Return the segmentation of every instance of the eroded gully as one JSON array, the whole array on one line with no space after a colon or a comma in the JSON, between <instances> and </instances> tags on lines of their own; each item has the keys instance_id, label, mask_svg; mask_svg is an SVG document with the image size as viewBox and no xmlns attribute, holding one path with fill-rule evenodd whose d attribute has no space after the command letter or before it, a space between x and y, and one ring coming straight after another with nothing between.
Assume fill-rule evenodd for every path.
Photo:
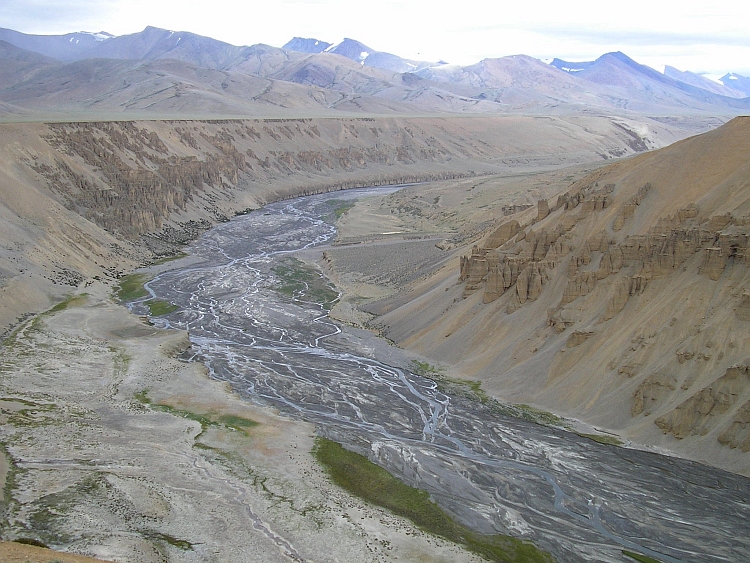
<instances>
[{"instance_id":1,"label":"eroded gully","mask_svg":"<svg viewBox=\"0 0 750 563\"><path fill-rule=\"evenodd\" d=\"M205 362L214 378L226 381L247 400L272 405L285 413L316 423L319 433L362 452L406 482L429 492L434 500L464 524L481 533L504 533L530 540L562 561L627 561L622 549L639 552L665 562L738 562L750 560L750 480L703 465L642 451L603 445L557 428L539 425L499 414L494 407L460 393L448 396L433 381L410 373L400 352L369 333L339 327L328 319L323 309L300 292L292 298L279 292L274 266L297 251L326 243L336 233L323 218L333 209L328 201L362 197L363 190L279 202L214 228L190 246L190 260L180 261L146 285L152 296L177 304L181 310L153 320L157 325L189 330L194 358Z\"/></svg>"}]
</instances>

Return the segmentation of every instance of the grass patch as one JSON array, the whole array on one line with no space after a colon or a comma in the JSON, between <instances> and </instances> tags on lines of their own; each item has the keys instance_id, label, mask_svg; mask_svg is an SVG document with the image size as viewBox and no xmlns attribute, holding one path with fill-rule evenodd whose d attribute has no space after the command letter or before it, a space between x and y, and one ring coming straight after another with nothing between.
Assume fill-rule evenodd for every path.
<instances>
[{"instance_id":1,"label":"grass patch","mask_svg":"<svg viewBox=\"0 0 750 563\"><path fill-rule=\"evenodd\" d=\"M169 256L163 257L154 261L151 265L159 265L180 259L185 257L189 254L181 251L173 255Z\"/></svg>"},{"instance_id":2,"label":"grass patch","mask_svg":"<svg viewBox=\"0 0 750 563\"><path fill-rule=\"evenodd\" d=\"M11 495L16 483L16 475L18 470L14 462L7 449L6 444L0 442L0 456L2 456L6 466L2 481L3 485L2 490L2 501L0 504L0 530L6 529L10 518L12 510L16 503Z\"/></svg>"},{"instance_id":3,"label":"grass patch","mask_svg":"<svg viewBox=\"0 0 750 563\"><path fill-rule=\"evenodd\" d=\"M126 302L135 300L149 295L147 290L143 287L145 282L149 281L149 277L144 274L129 274L120 278L119 284L115 288L115 292L117 299L121 302Z\"/></svg>"},{"instance_id":4,"label":"grass patch","mask_svg":"<svg viewBox=\"0 0 750 563\"><path fill-rule=\"evenodd\" d=\"M150 316L161 316L175 311L179 309L179 307L167 301L156 299L152 299L145 302L145 305L148 306Z\"/></svg>"},{"instance_id":5,"label":"grass patch","mask_svg":"<svg viewBox=\"0 0 750 563\"><path fill-rule=\"evenodd\" d=\"M46 310L45 314L49 313L50 314L62 311L68 308L68 307L82 305L86 300L88 294L82 293L83 294L71 296L60 302L55 305L47 311Z\"/></svg>"},{"instance_id":6,"label":"grass patch","mask_svg":"<svg viewBox=\"0 0 750 563\"><path fill-rule=\"evenodd\" d=\"M410 520L422 530L464 546L488 560L509 563L546 563L554 561L550 554L542 551L532 544L509 536L499 535L490 536L478 534L456 522L431 500L427 492L408 486L394 477L384 469L371 462L365 457L345 449L338 443L318 437L313 452L316 458L326 469L334 483L361 498Z\"/></svg>"},{"instance_id":7,"label":"grass patch","mask_svg":"<svg viewBox=\"0 0 750 563\"><path fill-rule=\"evenodd\" d=\"M356 200L347 200L331 199L333 200L328 200L328 204L333 207L332 212L333 218L336 220L340 219L345 214L350 210L356 206Z\"/></svg>"},{"instance_id":8,"label":"grass patch","mask_svg":"<svg viewBox=\"0 0 750 563\"><path fill-rule=\"evenodd\" d=\"M218 415L214 413L201 414L159 403L154 404L148 396L148 390L144 390L134 395L135 399L144 404L157 411L164 412L190 420L197 422L201 425L201 432L194 438L197 440L212 426L237 431L249 436L249 429L259 424L258 422L235 415L228 414Z\"/></svg>"},{"instance_id":9,"label":"grass patch","mask_svg":"<svg viewBox=\"0 0 750 563\"><path fill-rule=\"evenodd\" d=\"M626 550L622 550L623 554L633 559L642 563L663 563L656 559L637 553Z\"/></svg>"},{"instance_id":10,"label":"grass patch","mask_svg":"<svg viewBox=\"0 0 750 563\"><path fill-rule=\"evenodd\" d=\"M40 541L33 538L29 538L21 537L23 538L18 538L12 541L15 543L48 549L50 548L47 545Z\"/></svg>"},{"instance_id":11,"label":"grass patch","mask_svg":"<svg viewBox=\"0 0 750 563\"><path fill-rule=\"evenodd\" d=\"M226 427L243 432L247 434L246 429L248 429L259 425L259 423L255 421L235 415L226 414L224 415L220 415L215 422Z\"/></svg>"},{"instance_id":12,"label":"grass patch","mask_svg":"<svg viewBox=\"0 0 750 563\"><path fill-rule=\"evenodd\" d=\"M339 294L317 269L295 258L288 258L271 269L279 279L280 285L275 288L278 292L293 298L306 300L320 305L328 311L339 298Z\"/></svg>"},{"instance_id":13,"label":"grass patch","mask_svg":"<svg viewBox=\"0 0 750 563\"><path fill-rule=\"evenodd\" d=\"M567 427L565 420L555 414L540 410L525 404L518 404L516 405L503 405L503 408L512 416L539 424L548 426Z\"/></svg>"},{"instance_id":14,"label":"grass patch","mask_svg":"<svg viewBox=\"0 0 750 563\"><path fill-rule=\"evenodd\" d=\"M473 380L455 379L444 376L441 369L424 362L413 360L409 369L414 373L432 380L436 382L439 390L449 395L458 396L478 401L489 407L494 414L509 416L542 425L567 428L568 426L564 419L551 413L537 409L528 405L504 403L488 395L481 387L481 382Z\"/></svg>"},{"instance_id":15,"label":"grass patch","mask_svg":"<svg viewBox=\"0 0 750 563\"><path fill-rule=\"evenodd\" d=\"M409 369L414 373L420 376L427 377L431 379L444 378L442 371L442 369L432 365L427 362L423 362L416 360L412 360Z\"/></svg>"},{"instance_id":16,"label":"grass patch","mask_svg":"<svg viewBox=\"0 0 750 563\"><path fill-rule=\"evenodd\" d=\"M579 433L579 436L587 438L601 444L613 445L618 446L623 445L623 442L616 437L607 435L595 434Z\"/></svg>"},{"instance_id":17,"label":"grass patch","mask_svg":"<svg viewBox=\"0 0 750 563\"><path fill-rule=\"evenodd\" d=\"M156 541L161 542L185 551L189 551L193 549L193 544L185 540L179 539L171 535L153 531L151 530L146 530L140 532L143 537L152 541Z\"/></svg>"},{"instance_id":18,"label":"grass patch","mask_svg":"<svg viewBox=\"0 0 750 563\"><path fill-rule=\"evenodd\" d=\"M7 417L7 422L16 427L34 428L59 423L58 416L53 412L57 407L53 404L40 404L20 399L8 399L2 398L0 401L11 401L23 404L26 408L22 408L8 414Z\"/></svg>"}]
</instances>

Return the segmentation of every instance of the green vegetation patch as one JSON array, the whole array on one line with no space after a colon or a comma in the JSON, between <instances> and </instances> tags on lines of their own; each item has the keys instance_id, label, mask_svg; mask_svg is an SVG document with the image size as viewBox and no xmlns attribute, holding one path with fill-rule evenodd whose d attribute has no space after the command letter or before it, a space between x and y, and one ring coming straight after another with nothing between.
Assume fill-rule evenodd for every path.
<instances>
[{"instance_id":1,"label":"green vegetation patch","mask_svg":"<svg viewBox=\"0 0 750 563\"><path fill-rule=\"evenodd\" d=\"M619 446L623 444L621 440L614 436L595 434L579 433L579 437L580 436L590 439L598 443Z\"/></svg>"},{"instance_id":2,"label":"green vegetation patch","mask_svg":"<svg viewBox=\"0 0 750 563\"><path fill-rule=\"evenodd\" d=\"M88 294L82 293L83 294L71 296L62 301L63 302L58 303L46 312L48 313L54 313L62 311L70 307L79 306L85 303Z\"/></svg>"},{"instance_id":3,"label":"green vegetation patch","mask_svg":"<svg viewBox=\"0 0 750 563\"><path fill-rule=\"evenodd\" d=\"M8 398L0 398L0 407L3 402L15 403L24 405L24 408L16 408L10 409L6 419L8 423L16 427L39 427L59 423L59 416L55 411L56 407L53 403L41 404L22 399Z\"/></svg>"},{"instance_id":4,"label":"green vegetation patch","mask_svg":"<svg viewBox=\"0 0 750 563\"><path fill-rule=\"evenodd\" d=\"M316 458L326 469L334 483L359 497L376 505L383 507L400 516L407 518L424 531L461 545L490 561L514 563L554 562L551 555L540 550L532 544L509 536L499 535L480 535L456 522L431 500L427 492L408 486L391 475L388 471L369 461L366 457L350 451L333 441L318 437L313 452Z\"/></svg>"},{"instance_id":5,"label":"green vegetation patch","mask_svg":"<svg viewBox=\"0 0 750 563\"><path fill-rule=\"evenodd\" d=\"M160 258L153 262L153 265L159 265L180 259L186 257L187 253L180 251L173 255Z\"/></svg>"},{"instance_id":6,"label":"green vegetation patch","mask_svg":"<svg viewBox=\"0 0 750 563\"><path fill-rule=\"evenodd\" d=\"M626 550L622 550L623 554L633 559L642 563L663 563L656 559L637 553Z\"/></svg>"},{"instance_id":7,"label":"green vegetation patch","mask_svg":"<svg viewBox=\"0 0 750 563\"><path fill-rule=\"evenodd\" d=\"M236 415L226 414L218 415L214 413L209 413L201 414L159 403L154 404L148 396L148 389L135 394L135 399L142 403L147 405L154 410L167 413L197 422L201 425L201 432L196 436L196 440L202 436L211 426L221 428L229 429L249 435L249 429L259 424L258 422L242 417Z\"/></svg>"},{"instance_id":8,"label":"green vegetation patch","mask_svg":"<svg viewBox=\"0 0 750 563\"><path fill-rule=\"evenodd\" d=\"M18 543L20 544L43 548L46 549L50 549L47 545L40 541L33 538L22 537L13 540L14 543ZM53 563L55 562L50 562Z\"/></svg>"},{"instance_id":9,"label":"green vegetation patch","mask_svg":"<svg viewBox=\"0 0 750 563\"><path fill-rule=\"evenodd\" d=\"M149 309L150 316L161 316L175 311L179 309L179 307L167 301L156 299L152 299L145 302L145 304Z\"/></svg>"},{"instance_id":10,"label":"green vegetation patch","mask_svg":"<svg viewBox=\"0 0 750 563\"><path fill-rule=\"evenodd\" d=\"M141 530L141 535L147 539L154 541L161 542L184 551L188 551L193 549L193 544L186 540L179 539L171 535L151 530Z\"/></svg>"},{"instance_id":11,"label":"green vegetation patch","mask_svg":"<svg viewBox=\"0 0 750 563\"><path fill-rule=\"evenodd\" d=\"M458 396L481 402L489 407L493 413L522 419L526 421L548 426L567 427L565 420L551 413L534 408L528 405L503 403L489 396L481 387L481 382L473 380L448 378L444 375L441 368L428 364L430 363L413 360L409 369L416 374L431 379L437 383L438 389L447 394Z\"/></svg>"},{"instance_id":12,"label":"green vegetation patch","mask_svg":"<svg viewBox=\"0 0 750 563\"><path fill-rule=\"evenodd\" d=\"M345 200L333 199L326 202L333 208L332 211L333 218L337 220L339 219L356 205L356 200Z\"/></svg>"},{"instance_id":13,"label":"green vegetation patch","mask_svg":"<svg viewBox=\"0 0 750 563\"><path fill-rule=\"evenodd\" d=\"M119 283L115 288L115 293L118 300L122 302L132 301L147 296L148 292L144 287L144 283L149 282L149 277L144 274L131 274L121 277Z\"/></svg>"},{"instance_id":14,"label":"green vegetation patch","mask_svg":"<svg viewBox=\"0 0 750 563\"><path fill-rule=\"evenodd\" d=\"M433 379L445 379L441 368L435 366L428 363L417 360L412 360L409 369L415 374Z\"/></svg>"},{"instance_id":15,"label":"green vegetation patch","mask_svg":"<svg viewBox=\"0 0 750 563\"><path fill-rule=\"evenodd\" d=\"M71 514L80 504L93 503L100 506L107 503L107 493L110 488L106 473L96 471L84 474L80 480L59 491L44 495L27 506L28 512L28 526L25 531L35 540L47 545L58 545L71 543L74 539L67 525Z\"/></svg>"},{"instance_id":16,"label":"green vegetation patch","mask_svg":"<svg viewBox=\"0 0 750 563\"><path fill-rule=\"evenodd\" d=\"M18 470L9 453L6 444L0 442L0 453L2 469L0 472L0 483L2 486L2 502L0 502L0 530L6 528L14 503L12 492L16 482L16 475Z\"/></svg>"},{"instance_id":17,"label":"green vegetation patch","mask_svg":"<svg viewBox=\"0 0 750 563\"><path fill-rule=\"evenodd\" d=\"M503 404L498 402L499 408L506 414L532 422L543 425L549 426L566 427L568 426L564 419L552 413L546 412L524 404Z\"/></svg>"},{"instance_id":18,"label":"green vegetation patch","mask_svg":"<svg viewBox=\"0 0 750 563\"><path fill-rule=\"evenodd\" d=\"M332 285L315 267L307 265L303 262L295 258L288 258L276 266L272 270L279 279L280 283L276 290L280 293L290 297L319 304L328 311L339 298L339 294Z\"/></svg>"}]
</instances>

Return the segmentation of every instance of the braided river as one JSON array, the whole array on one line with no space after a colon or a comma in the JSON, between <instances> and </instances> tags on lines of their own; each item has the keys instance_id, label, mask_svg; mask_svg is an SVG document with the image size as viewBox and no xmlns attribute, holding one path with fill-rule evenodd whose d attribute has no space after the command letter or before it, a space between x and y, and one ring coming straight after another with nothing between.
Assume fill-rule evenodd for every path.
<instances>
[{"instance_id":1,"label":"braided river","mask_svg":"<svg viewBox=\"0 0 750 563\"><path fill-rule=\"evenodd\" d=\"M432 380L410 372L408 359L397 349L371 333L340 326L328 319L325 309L302 290L290 295L279 291L278 267L298 251L331 243L336 229L323 218L331 215L332 200L350 199L385 191L352 190L276 203L213 228L190 246L188 258L176 261L146 285L151 297L173 302L180 310L152 319L157 326L189 330L192 359L206 363L214 379L227 381L246 400L275 407L286 415L315 423L319 433L365 455L410 485L424 489L448 513L477 532L510 534L533 542L562 562L592 561L631 562L621 551L636 552L664 562L750 562L750 479L688 461L644 451L601 444L568 431L508 416L468 393L452 393ZM136 311L145 312L142 301L130 305Z\"/></svg>"}]
</instances>

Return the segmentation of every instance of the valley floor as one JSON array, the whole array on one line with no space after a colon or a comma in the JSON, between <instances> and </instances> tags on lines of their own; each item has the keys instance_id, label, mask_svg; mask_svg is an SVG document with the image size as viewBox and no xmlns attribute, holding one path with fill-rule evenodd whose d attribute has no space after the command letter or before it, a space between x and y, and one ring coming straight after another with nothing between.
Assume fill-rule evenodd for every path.
<instances>
[{"instance_id":1,"label":"valley floor","mask_svg":"<svg viewBox=\"0 0 750 563\"><path fill-rule=\"evenodd\" d=\"M0 443L5 451L3 539L31 539L65 552L124 562L196 561L233 562L308 560L323 561L399 561L467 562L480 560L456 546L424 534L408 522L354 498L334 486L312 456L315 429L309 424L291 421L239 399L222 384L208 379L201 364L180 361L178 357L189 345L185 332L157 330L112 301L107 286L95 283L84 294L24 324L3 346L0 379ZM0 543L2 561L84 561L12 543Z\"/></svg>"}]
</instances>

